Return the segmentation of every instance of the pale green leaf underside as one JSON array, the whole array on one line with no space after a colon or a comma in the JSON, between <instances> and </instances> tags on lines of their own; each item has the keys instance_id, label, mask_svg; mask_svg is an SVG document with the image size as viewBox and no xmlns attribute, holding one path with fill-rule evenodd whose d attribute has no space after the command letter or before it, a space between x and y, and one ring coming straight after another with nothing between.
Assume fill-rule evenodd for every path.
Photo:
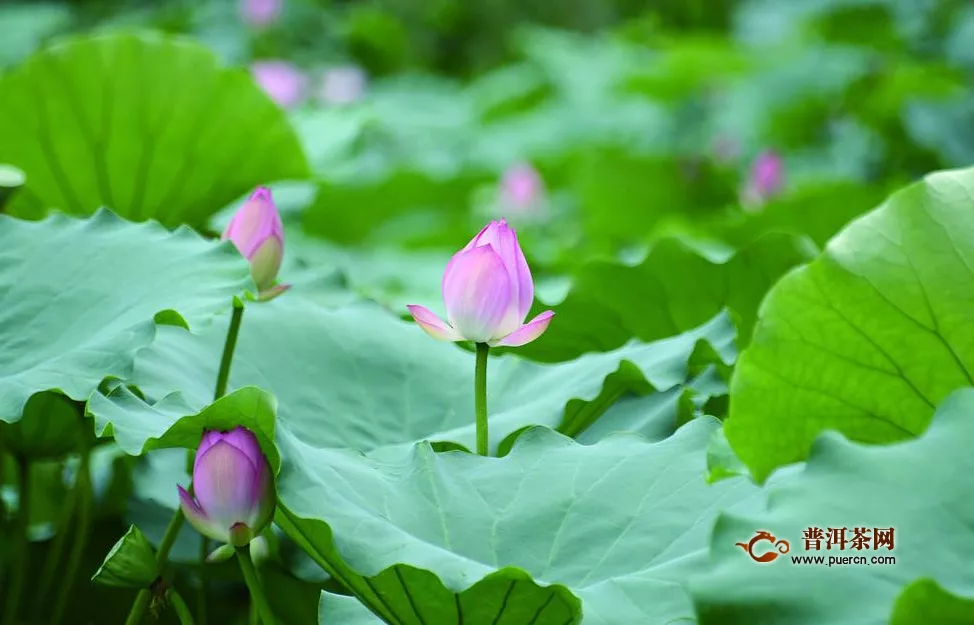
<instances>
[{"instance_id":1,"label":"pale green leaf underside","mask_svg":"<svg viewBox=\"0 0 974 625\"><path fill-rule=\"evenodd\" d=\"M763 305L751 345L742 355L732 382L730 414L726 430L728 440L756 477L763 479L778 466L805 458L813 439L824 430L835 429L858 441L883 443L916 436L927 427L935 406L954 389L974 384L974 326L971 322L974 292L974 169L936 173L892 196L885 204L851 224L833 239L817 260L783 278L771 291Z\"/></svg>"},{"instance_id":2,"label":"pale green leaf underside","mask_svg":"<svg viewBox=\"0 0 974 625\"><path fill-rule=\"evenodd\" d=\"M694 582L693 589L702 624L847 625L888 622L903 587L924 576L935 580L950 594L974 598L974 500L970 496L970 476L974 471L974 418L974 390L964 389L949 396L939 409L931 427L918 439L882 447L849 442L836 433L823 434L815 443L805 469L767 488L767 509L759 514L722 514L713 533L711 571ZM835 566L792 564L788 556L767 564L756 564L734 543L748 540L758 530L766 530L792 544L789 555L894 556L896 563ZM805 551L802 535L807 527L838 527L895 528L893 550L837 550ZM914 588L899 609L908 613L920 604L931 619L911 622L942 622L932 617L943 609L945 614L971 613L959 598Z\"/></svg>"},{"instance_id":3,"label":"pale green leaf underside","mask_svg":"<svg viewBox=\"0 0 974 625\"><path fill-rule=\"evenodd\" d=\"M974 620L974 597L959 597L950 593L930 578L921 578L906 587L896 600L893 615L890 620L890 625L911 625L924 622L935 623L939 625L970 625Z\"/></svg>"},{"instance_id":4,"label":"pale green leaf underside","mask_svg":"<svg viewBox=\"0 0 974 625\"><path fill-rule=\"evenodd\" d=\"M132 224L106 211L101 211L86 221L55 214L40 222L27 222L0 215L0 421L18 421L28 398L37 392L56 389L76 400L85 400L106 376L125 378L131 373L135 352L153 341L156 329L156 315L167 310L166 318L194 328L204 325L214 315L229 309L234 296L252 287L247 263L231 245L208 242L186 228L170 233L156 223Z\"/></svg>"},{"instance_id":5,"label":"pale green leaf underside","mask_svg":"<svg viewBox=\"0 0 974 625\"><path fill-rule=\"evenodd\" d=\"M103 205L132 220L154 218L171 227L183 223L202 227L211 214L257 185L275 180L308 176L308 168L301 147L283 112L270 100L243 69L222 68L211 50L187 40L152 33L99 35L71 39L36 53L0 79L0 161L15 165L25 171L28 185L14 197L8 211L17 216L38 217L50 207L85 216Z\"/></svg>"}]
</instances>

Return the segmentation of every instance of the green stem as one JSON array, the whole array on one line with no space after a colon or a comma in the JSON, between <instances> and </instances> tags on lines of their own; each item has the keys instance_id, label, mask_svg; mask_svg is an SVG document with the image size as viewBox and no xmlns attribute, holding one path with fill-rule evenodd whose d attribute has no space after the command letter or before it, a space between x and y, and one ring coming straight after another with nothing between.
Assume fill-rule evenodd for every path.
<instances>
[{"instance_id":1,"label":"green stem","mask_svg":"<svg viewBox=\"0 0 974 625\"><path fill-rule=\"evenodd\" d=\"M148 589L142 589L138 593L125 623L125 625L139 625L145 612L148 607L151 597L151 591Z\"/></svg>"},{"instance_id":2,"label":"green stem","mask_svg":"<svg viewBox=\"0 0 974 625\"><path fill-rule=\"evenodd\" d=\"M62 557L66 545L70 527L75 514L78 500L78 490L77 485L68 494L65 502L61 520L51 546L48 552L37 589L36 600L30 622L39 622L41 613L48 604L51 588L54 581L54 576L60 571Z\"/></svg>"},{"instance_id":3,"label":"green stem","mask_svg":"<svg viewBox=\"0 0 974 625\"><path fill-rule=\"evenodd\" d=\"M166 596L169 603L173 608L181 624L182 625L194 625L194 621L191 613L187 605L179 593L173 588L169 588L166 592Z\"/></svg>"},{"instance_id":4,"label":"green stem","mask_svg":"<svg viewBox=\"0 0 974 625\"><path fill-rule=\"evenodd\" d=\"M232 316L225 343L218 374L214 396L214 401L225 395L229 378L230 368L239 332L244 308L241 304L235 301L233 307Z\"/></svg>"},{"instance_id":5,"label":"green stem","mask_svg":"<svg viewBox=\"0 0 974 625\"><path fill-rule=\"evenodd\" d=\"M487 385L487 364L489 348L488 343L477 343L476 350L475 393L476 427L476 445L478 455L488 456Z\"/></svg>"},{"instance_id":6,"label":"green stem","mask_svg":"<svg viewBox=\"0 0 974 625\"><path fill-rule=\"evenodd\" d=\"M259 581L255 567L251 558L248 545L243 547L237 547L236 551L242 572L246 583L250 591L252 601L260 617L261 622L265 625L276 625L276 620L264 594Z\"/></svg>"},{"instance_id":7,"label":"green stem","mask_svg":"<svg viewBox=\"0 0 974 625\"><path fill-rule=\"evenodd\" d=\"M215 399L219 399L225 394L229 378L230 368L242 319L243 305L235 300L218 374L215 392ZM185 519L181 507L177 506L173 516L167 528L157 553L158 570L161 572L168 558L168 555ZM141 590L136 597L126 621L126 625L139 625L151 598L151 591L147 588ZM205 596L206 590L201 571L201 586L200 597L204 604L200 611L205 611ZM194 491L190 485L190 495Z\"/></svg>"},{"instance_id":8,"label":"green stem","mask_svg":"<svg viewBox=\"0 0 974 625\"><path fill-rule=\"evenodd\" d=\"M196 589L197 595L197 623L200 625L206 625L207 621L207 595L208 589L204 569L206 565L206 559L209 553L210 544L208 538L201 535L199 559L200 557L200 573L199 584Z\"/></svg>"},{"instance_id":9,"label":"green stem","mask_svg":"<svg viewBox=\"0 0 974 625\"><path fill-rule=\"evenodd\" d=\"M214 402L226 394L232 362L242 320L244 308L242 304L235 300L233 304L231 319L226 338L219 369L214 394ZM205 573L206 559L209 553L209 541L206 536L201 536L200 549L200 574L199 585L197 589L197 621L199 625L207 625L207 602L208 586Z\"/></svg>"},{"instance_id":10,"label":"green stem","mask_svg":"<svg viewBox=\"0 0 974 625\"><path fill-rule=\"evenodd\" d=\"M94 503L94 497L90 471L90 450L87 443L87 437L83 437L85 441L74 489L76 493L77 503L77 528L60 586L50 622L51 625L59 625L76 578L83 554L88 542L91 524L91 514Z\"/></svg>"},{"instance_id":11,"label":"green stem","mask_svg":"<svg viewBox=\"0 0 974 625\"><path fill-rule=\"evenodd\" d=\"M20 602L28 563L29 532L30 522L30 461L26 457L18 456L17 460L19 471L18 496L18 523L14 537L13 557L11 561L11 575L2 622L6 625L13 625L18 622Z\"/></svg>"},{"instance_id":12,"label":"green stem","mask_svg":"<svg viewBox=\"0 0 974 625\"><path fill-rule=\"evenodd\" d=\"M156 560L160 572L168 558L168 555L185 520L181 507L177 508L166 529L157 551ZM138 625L141 621L145 611L149 604L151 597L151 589L145 588L140 590L134 602L126 621L126 625ZM189 491L192 495L192 486Z\"/></svg>"}]
</instances>

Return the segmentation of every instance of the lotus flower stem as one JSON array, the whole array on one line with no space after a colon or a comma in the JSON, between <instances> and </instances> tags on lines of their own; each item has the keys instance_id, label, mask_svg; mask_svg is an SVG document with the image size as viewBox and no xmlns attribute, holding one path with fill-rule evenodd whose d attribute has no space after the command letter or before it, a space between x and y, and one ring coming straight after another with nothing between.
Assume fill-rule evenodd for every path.
<instances>
[{"instance_id":1,"label":"lotus flower stem","mask_svg":"<svg viewBox=\"0 0 974 625\"><path fill-rule=\"evenodd\" d=\"M175 589L170 587L166 592L166 597L169 603L173 608L181 624L182 625L194 625L194 621L191 612L180 594Z\"/></svg>"},{"instance_id":2,"label":"lotus flower stem","mask_svg":"<svg viewBox=\"0 0 974 625\"><path fill-rule=\"evenodd\" d=\"M90 450L86 437L84 437L82 455L74 488L76 492L77 510L77 529L73 540L57 597L49 624L56 625L60 623L78 572L85 549L89 539L91 524L91 513L94 502L94 497L90 469ZM69 528L65 527L64 532Z\"/></svg>"},{"instance_id":3,"label":"lotus flower stem","mask_svg":"<svg viewBox=\"0 0 974 625\"><path fill-rule=\"evenodd\" d=\"M489 455L488 448L488 426L487 403L487 367L489 348L488 343L477 343L476 348L475 393L476 437L477 454L483 456Z\"/></svg>"},{"instance_id":4,"label":"lotus flower stem","mask_svg":"<svg viewBox=\"0 0 974 625\"><path fill-rule=\"evenodd\" d=\"M29 622L40 622L42 610L46 607L55 575L60 571L61 562L67 540L67 530L75 514L78 500L79 490L75 488L68 492L56 534L48 551L39 582L36 587L37 591L35 603Z\"/></svg>"},{"instance_id":5,"label":"lotus flower stem","mask_svg":"<svg viewBox=\"0 0 974 625\"><path fill-rule=\"evenodd\" d=\"M236 551L243 575L250 592L253 604L256 608L263 625L276 625L276 620L264 594L258 578L256 569L250 556L249 545L241 547L237 547Z\"/></svg>"},{"instance_id":6,"label":"lotus flower stem","mask_svg":"<svg viewBox=\"0 0 974 625\"><path fill-rule=\"evenodd\" d=\"M218 374L214 395L214 401L224 396L227 389L231 364L242 320L244 308L241 302L234 300L231 319L226 338ZM207 584L205 576L201 571L199 585L197 591L197 620L200 625L205 625L207 621ZM200 551L200 562L205 565L206 559L210 549L209 539L201 534Z\"/></svg>"},{"instance_id":7,"label":"lotus flower stem","mask_svg":"<svg viewBox=\"0 0 974 625\"><path fill-rule=\"evenodd\" d=\"M22 456L17 456L17 462L19 471L18 494L18 524L13 539L12 551L14 556L11 560L11 580L7 586L8 590L2 622L5 625L14 625L19 622L19 608L27 565L28 534L30 523L30 500L29 493L31 466L30 460Z\"/></svg>"},{"instance_id":8,"label":"lotus flower stem","mask_svg":"<svg viewBox=\"0 0 974 625\"><path fill-rule=\"evenodd\" d=\"M217 378L215 393L215 400L224 395L228 384L230 368L243 315L243 306L235 300ZM181 505L176 510L166 529L158 548L156 560L161 571L168 559L168 555L185 520ZM126 625L139 625L151 598L151 591L146 587L138 593L126 621ZM199 611L205 611L205 587L201 579L201 589L199 598L204 602ZM189 450L188 463L191 471L195 452ZM206 551L201 550L201 561L205 563ZM207 546L205 537L201 536L204 550ZM188 492L193 495L193 489L191 484Z\"/></svg>"},{"instance_id":9,"label":"lotus flower stem","mask_svg":"<svg viewBox=\"0 0 974 625\"><path fill-rule=\"evenodd\" d=\"M229 378L230 368L241 324L244 307L239 301L234 301L232 314L219 369L214 396L214 401L224 396L226 392Z\"/></svg>"}]
</instances>

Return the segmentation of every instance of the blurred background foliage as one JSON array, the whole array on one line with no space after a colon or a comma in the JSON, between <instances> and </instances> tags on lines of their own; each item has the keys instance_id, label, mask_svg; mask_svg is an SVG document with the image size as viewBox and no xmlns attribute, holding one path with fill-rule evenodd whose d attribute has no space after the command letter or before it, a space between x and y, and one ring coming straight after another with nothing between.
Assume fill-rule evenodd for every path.
<instances>
[{"instance_id":1,"label":"blurred background foliage","mask_svg":"<svg viewBox=\"0 0 974 625\"><path fill-rule=\"evenodd\" d=\"M152 30L191 38L214 52L222 65L245 67L284 111L298 141L285 137L263 155L275 168L271 186L288 225L285 279L328 306L367 296L401 315L407 301L439 308L439 281L446 258L490 218L505 215L517 227L546 304L564 307L565 321L519 355L548 362L572 359L584 351L613 349L632 336L649 341L686 331L731 305L745 345L758 303L774 278L811 255L852 218L875 207L890 191L931 171L974 163L974 6L964 0L563 0L393 0L167 1L77 0L0 4L0 65L13 82L21 63L45 46L73 35ZM171 484L182 463L182 451L130 459L112 445L100 445L90 460L95 496L90 545L80 570L91 573L130 521L156 541L172 511ZM73 482L77 460L56 450L32 471L32 570L41 576L45 552L59 548L52 537L72 526L60 501ZM157 195L158 210L109 205L122 214L217 233L249 185L200 183L179 207ZM278 567L267 572L285 622L313 622L320 587L341 593L301 552L283 540ZM130 598L125 591L82 584L71 601L94 623L121 622ZM262 129L244 110L234 144L213 146L217 179L253 150L263 151ZM45 188L28 183L18 197L19 178L0 169L0 199L13 214L34 218L49 207ZM635 281L648 286L639 295L665 304L660 310L626 319L627 299L614 309L613 297ZM5 506L17 509L12 456L0 464ZM0 131L0 161L19 165L26 149ZM166 99L197 88L175 73L153 98ZM190 562L196 553L193 533L185 529L173 558ZM215 591L237 606L242 586L217 581ZM761 179L762 155L778 164L771 181ZM586 311L613 324L591 329L584 321ZM93 191L99 202L81 202L79 212L92 212L107 200ZM200 100L219 116L234 105ZM214 578L234 580L235 570L216 566ZM14 117L0 100L0 129ZM702 291L723 294L700 305Z\"/></svg>"}]
</instances>

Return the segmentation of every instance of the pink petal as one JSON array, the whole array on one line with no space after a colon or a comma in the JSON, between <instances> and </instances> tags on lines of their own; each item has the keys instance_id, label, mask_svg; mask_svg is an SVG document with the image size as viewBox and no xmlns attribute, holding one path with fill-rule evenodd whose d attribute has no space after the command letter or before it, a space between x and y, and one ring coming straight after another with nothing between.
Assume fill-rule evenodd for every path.
<instances>
[{"instance_id":1,"label":"pink petal","mask_svg":"<svg viewBox=\"0 0 974 625\"><path fill-rule=\"evenodd\" d=\"M524 208L529 206L541 197L543 190L543 182L537 170L528 163L522 163L513 164L504 172L501 182L502 193L511 205L517 208Z\"/></svg>"},{"instance_id":2,"label":"pink petal","mask_svg":"<svg viewBox=\"0 0 974 625\"><path fill-rule=\"evenodd\" d=\"M523 323L533 303L534 297L534 292L533 279L528 264L517 239L516 233L512 228L511 232L514 240L513 244L515 252L513 261L514 267L514 278L517 282L518 286L517 290L518 296L517 302L518 318L518 323Z\"/></svg>"},{"instance_id":3,"label":"pink petal","mask_svg":"<svg viewBox=\"0 0 974 625\"><path fill-rule=\"evenodd\" d=\"M232 430L222 434L222 440L230 444L247 455L255 467L261 467L265 461L257 437L249 430L242 426L237 426Z\"/></svg>"},{"instance_id":4,"label":"pink petal","mask_svg":"<svg viewBox=\"0 0 974 625\"><path fill-rule=\"evenodd\" d=\"M283 249L284 236L282 222L269 188L259 186L243 205L236 212L222 235L222 240L230 239L237 247L243 256L250 260L262 245L270 238L276 238Z\"/></svg>"},{"instance_id":5,"label":"pink petal","mask_svg":"<svg viewBox=\"0 0 974 625\"><path fill-rule=\"evenodd\" d=\"M200 533L210 538L224 542L228 541L229 535L228 528L221 528L209 519L193 497L181 486L178 486L180 505L184 515L191 525Z\"/></svg>"},{"instance_id":6,"label":"pink petal","mask_svg":"<svg viewBox=\"0 0 974 625\"><path fill-rule=\"evenodd\" d=\"M534 295L533 280L523 252L519 244L515 230L508 225L504 218L499 221L492 221L482 229L466 248L490 245L501 258L508 272L511 283L511 301L516 304L511 309L511 315L503 324L503 334L515 331L523 323L533 303Z\"/></svg>"},{"instance_id":7,"label":"pink petal","mask_svg":"<svg viewBox=\"0 0 974 625\"><path fill-rule=\"evenodd\" d=\"M195 465L193 478L195 493L199 506L210 521L226 531L235 523L245 521L251 514L253 509L254 491L259 485L259 474L258 469L246 454L222 439L207 450Z\"/></svg>"},{"instance_id":8,"label":"pink petal","mask_svg":"<svg viewBox=\"0 0 974 625\"><path fill-rule=\"evenodd\" d=\"M194 462L194 471L200 459L207 450L222 439L224 435L220 430L206 430L203 434L197 450Z\"/></svg>"},{"instance_id":9,"label":"pink petal","mask_svg":"<svg viewBox=\"0 0 974 625\"><path fill-rule=\"evenodd\" d=\"M288 290L292 286L289 284L283 284L279 283L270 288L260 292L257 301L262 302L266 302L276 298Z\"/></svg>"},{"instance_id":10,"label":"pink petal","mask_svg":"<svg viewBox=\"0 0 974 625\"><path fill-rule=\"evenodd\" d=\"M307 82L307 78L297 67L286 61L280 60L265 60L254 62L251 66L251 72L258 85L280 106L284 108L290 108L299 104L304 99Z\"/></svg>"},{"instance_id":11,"label":"pink petal","mask_svg":"<svg viewBox=\"0 0 974 625\"><path fill-rule=\"evenodd\" d=\"M240 11L241 15L246 22L253 26L260 27L266 26L276 21L282 10L282 0L242 0L240 7Z\"/></svg>"},{"instance_id":12,"label":"pink petal","mask_svg":"<svg viewBox=\"0 0 974 625\"><path fill-rule=\"evenodd\" d=\"M255 533L259 533L272 521L276 504L276 496L274 479L269 466L266 462L259 471L257 485L253 493L253 513L246 523Z\"/></svg>"},{"instance_id":13,"label":"pink petal","mask_svg":"<svg viewBox=\"0 0 974 625\"><path fill-rule=\"evenodd\" d=\"M462 336L434 313L427 308L419 305L407 305L407 308L418 325L432 337L439 340L450 341L459 341L464 340Z\"/></svg>"},{"instance_id":14,"label":"pink petal","mask_svg":"<svg viewBox=\"0 0 974 625\"><path fill-rule=\"evenodd\" d=\"M501 346L516 347L524 345L538 338L547 328L551 320L555 313L552 311L545 311L537 316L532 320L514 332L493 343L494 345Z\"/></svg>"},{"instance_id":15,"label":"pink petal","mask_svg":"<svg viewBox=\"0 0 974 625\"><path fill-rule=\"evenodd\" d=\"M484 226L478 234L474 236L468 244L463 248L459 251L466 251L471 249L475 247L480 244L481 239L488 231L497 226L497 221L492 221Z\"/></svg>"},{"instance_id":16,"label":"pink petal","mask_svg":"<svg viewBox=\"0 0 974 625\"><path fill-rule=\"evenodd\" d=\"M511 282L501 257L488 244L459 252L454 256L447 268L443 282L443 295L450 323L465 339L477 342L485 342L505 335L501 331L506 318L510 318L511 300Z\"/></svg>"}]
</instances>

